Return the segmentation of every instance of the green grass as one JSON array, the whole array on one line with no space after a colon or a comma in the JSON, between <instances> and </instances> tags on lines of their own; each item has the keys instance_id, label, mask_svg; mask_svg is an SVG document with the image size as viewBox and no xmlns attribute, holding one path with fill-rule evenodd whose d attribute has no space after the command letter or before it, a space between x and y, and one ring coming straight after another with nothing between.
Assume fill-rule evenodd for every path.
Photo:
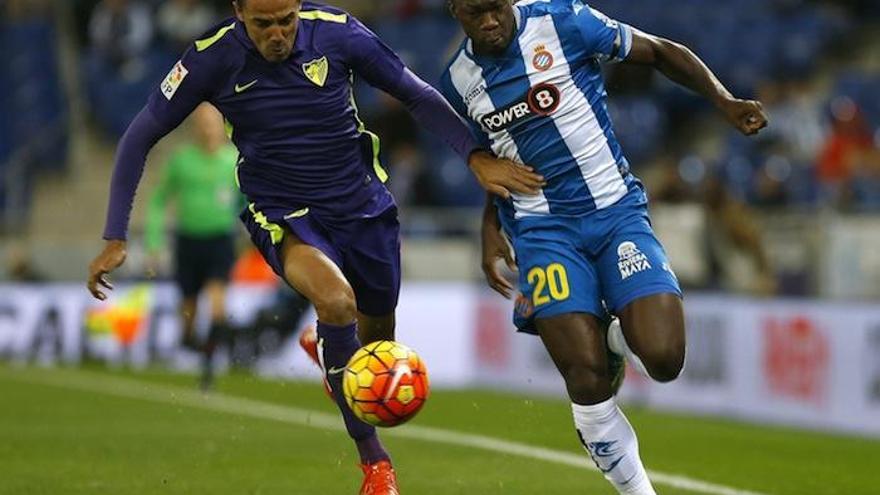
<instances>
[{"instance_id":1,"label":"green grass","mask_svg":"<svg viewBox=\"0 0 880 495\"><path fill-rule=\"evenodd\" d=\"M303 494L340 495L357 493L360 480L354 449L343 433L248 416L211 411L183 405L83 391L54 383L64 377L86 378L92 375L69 369L16 369L0 364L0 494ZM880 442L633 409L626 411L639 435L643 459L650 469L774 495L876 494L876 463L880 455ZM584 469L469 448L401 438L384 439L394 457L404 495L489 494L575 494L611 495L615 493L598 473ZM566 402L479 391L436 391L415 424L478 434L575 453L580 453ZM317 384L265 381L238 374L221 378L218 393L329 413L336 411ZM193 377L156 372L137 373L97 371L99 375L137 380L145 390L154 384L191 388ZM661 495L693 493L657 485Z\"/></svg>"}]
</instances>

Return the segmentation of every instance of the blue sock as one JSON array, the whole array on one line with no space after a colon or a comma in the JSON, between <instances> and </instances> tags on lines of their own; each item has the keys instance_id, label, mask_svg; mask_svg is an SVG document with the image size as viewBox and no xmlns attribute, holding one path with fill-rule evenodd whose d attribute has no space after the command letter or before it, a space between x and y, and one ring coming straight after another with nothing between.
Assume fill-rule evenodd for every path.
<instances>
[{"instance_id":1,"label":"blue sock","mask_svg":"<svg viewBox=\"0 0 880 495\"><path fill-rule=\"evenodd\" d=\"M317 332L319 340L319 350L322 354L323 365L327 379L331 386L334 398L342 414L348 433L355 441L363 464L372 464L379 461L390 459L378 438L374 427L363 422L356 418L346 403L342 390L343 373L339 372L331 373L331 371L344 370L350 358L360 347L357 335L356 322L346 326L336 326L323 323L319 321L317 327Z\"/></svg>"}]
</instances>

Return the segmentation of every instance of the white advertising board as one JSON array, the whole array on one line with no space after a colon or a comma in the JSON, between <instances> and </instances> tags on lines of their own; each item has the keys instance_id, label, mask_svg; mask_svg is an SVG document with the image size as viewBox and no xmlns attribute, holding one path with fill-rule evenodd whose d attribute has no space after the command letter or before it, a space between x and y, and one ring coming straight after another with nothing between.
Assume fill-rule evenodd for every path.
<instances>
[{"instance_id":1,"label":"white advertising board","mask_svg":"<svg viewBox=\"0 0 880 495\"><path fill-rule=\"evenodd\" d=\"M658 384L630 372L619 397L624 401L664 409L725 416L763 422L836 430L880 437L880 306L810 301L751 300L709 295L688 295L685 303L688 332L687 364L681 378L669 384ZM179 349L178 294L170 285L121 286L106 303L93 302L80 285L21 286L0 285L0 359L44 363L98 360L136 368L162 362L177 368L195 368L199 359ZM441 387L482 386L565 396L563 383L538 337L515 333L511 322L511 303L485 289L466 283L406 283L398 310L397 339L416 349L428 363L432 384ZM291 337L271 351L260 354L252 367L261 375L318 378L317 371ZM271 300L272 290L236 286L229 292L228 305L231 321L245 325ZM302 324L313 324L314 314L305 316Z\"/></svg>"}]
</instances>

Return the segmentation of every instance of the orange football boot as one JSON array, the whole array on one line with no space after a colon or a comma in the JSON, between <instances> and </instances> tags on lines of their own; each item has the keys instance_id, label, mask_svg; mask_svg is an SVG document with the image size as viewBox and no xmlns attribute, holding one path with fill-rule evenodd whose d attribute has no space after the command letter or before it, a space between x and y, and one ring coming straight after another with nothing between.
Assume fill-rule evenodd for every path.
<instances>
[{"instance_id":1,"label":"orange football boot","mask_svg":"<svg viewBox=\"0 0 880 495\"><path fill-rule=\"evenodd\" d=\"M314 326L307 326L302 332L299 338L299 343L302 348L322 372L322 378L325 391L330 398L333 399L332 389L326 377L318 355L318 340L316 330Z\"/></svg>"},{"instance_id":2,"label":"orange football boot","mask_svg":"<svg viewBox=\"0 0 880 495\"><path fill-rule=\"evenodd\" d=\"M399 495L399 491L395 472L391 464L387 459L373 464L365 465L361 465L361 469L364 471L365 477L359 493L359 495Z\"/></svg>"}]
</instances>

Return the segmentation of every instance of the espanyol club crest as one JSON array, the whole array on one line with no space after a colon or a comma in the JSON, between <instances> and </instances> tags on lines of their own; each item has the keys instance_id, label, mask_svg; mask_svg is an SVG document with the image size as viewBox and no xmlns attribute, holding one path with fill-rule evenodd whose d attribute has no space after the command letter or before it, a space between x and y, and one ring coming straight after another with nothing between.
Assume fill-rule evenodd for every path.
<instances>
[{"instance_id":1,"label":"espanyol club crest","mask_svg":"<svg viewBox=\"0 0 880 495\"><path fill-rule=\"evenodd\" d=\"M543 72L549 69L553 66L554 60L552 53L546 49L545 45L538 45L535 49L535 54L533 58L533 65L536 70Z\"/></svg>"}]
</instances>

